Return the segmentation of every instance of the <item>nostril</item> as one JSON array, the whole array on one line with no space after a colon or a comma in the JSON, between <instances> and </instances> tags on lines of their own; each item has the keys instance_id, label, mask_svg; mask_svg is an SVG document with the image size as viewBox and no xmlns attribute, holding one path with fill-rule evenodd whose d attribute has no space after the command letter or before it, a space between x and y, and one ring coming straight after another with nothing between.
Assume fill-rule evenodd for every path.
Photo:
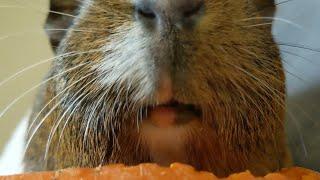
<instances>
[{"instance_id":1,"label":"nostril","mask_svg":"<svg viewBox=\"0 0 320 180\"><path fill-rule=\"evenodd\" d=\"M187 18L191 17L198 14L203 10L204 6L204 1L201 1L201 2L184 11L183 14L184 17Z\"/></svg>"},{"instance_id":2,"label":"nostril","mask_svg":"<svg viewBox=\"0 0 320 180\"><path fill-rule=\"evenodd\" d=\"M136 7L136 11L140 17L141 16L145 18L152 19L153 19L157 16L156 15L151 9L147 8L140 7Z\"/></svg>"}]
</instances>

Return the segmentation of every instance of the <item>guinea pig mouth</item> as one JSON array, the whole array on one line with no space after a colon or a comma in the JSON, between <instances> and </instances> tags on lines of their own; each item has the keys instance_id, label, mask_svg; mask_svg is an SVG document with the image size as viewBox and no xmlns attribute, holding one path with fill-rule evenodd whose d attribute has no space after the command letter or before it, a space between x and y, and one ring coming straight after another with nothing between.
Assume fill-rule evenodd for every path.
<instances>
[{"instance_id":1,"label":"guinea pig mouth","mask_svg":"<svg viewBox=\"0 0 320 180\"><path fill-rule=\"evenodd\" d=\"M184 104L174 100L171 101L165 104L161 104L156 106L150 107L148 107L147 119L157 126L165 127L175 125L181 125L189 123L191 121L196 120L201 118L202 114L200 108L195 105L189 104Z\"/></svg>"}]
</instances>

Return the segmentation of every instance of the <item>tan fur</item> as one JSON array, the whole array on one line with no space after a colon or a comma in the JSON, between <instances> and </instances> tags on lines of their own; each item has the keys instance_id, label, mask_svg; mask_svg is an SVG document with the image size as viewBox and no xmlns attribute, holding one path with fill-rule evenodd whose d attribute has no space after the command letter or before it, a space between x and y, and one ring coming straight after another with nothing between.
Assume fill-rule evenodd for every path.
<instances>
[{"instance_id":1,"label":"tan fur","mask_svg":"<svg viewBox=\"0 0 320 180\"><path fill-rule=\"evenodd\" d=\"M92 5L87 5L85 1L77 19L58 49L58 54L76 51L80 52L107 47L108 52L94 52L62 58L54 63L48 78L84 62L91 63L56 78L49 83L38 97L39 101L35 107L33 118L53 98L67 87L82 77L89 76L73 86L47 106L35 123L37 125L60 100L64 100L45 120L32 139L25 158L26 170L50 170L76 166L91 167L111 163L124 163L130 165L152 161L149 148L140 135L139 116L145 103L153 102L155 92L143 91L146 85L157 86L157 75L152 68L167 68L174 83L174 96L179 102L198 105L203 113L202 119L186 129L184 151L187 155L184 161L202 170L209 170L220 176L249 169L254 173L260 175L277 170L290 164L290 159L285 140L284 123L285 79L278 48L273 39L270 26L246 27L253 24L264 23L263 20L242 21L242 19L273 14L274 2L266 0L227 0L205 1L206 11L198 25L191 31L174 30L164 41L156 37L148 39L150 35L146 29L141 35L131 34L127 37L136 37L136 41L153 42L147 47L143 47L135 53L149 52L151 59L133 59L135 66L130 67L132 75L125 76L128 71L122 70L106 72L101 78L101 63L114 64L121 60L113 58L112 54L127 53L133 44L120 50L108 48L115 47L125 40L123 34L134 28L140 28L140 32L145 30L133 19L133 4L128 0L91 0ZM57 127L52 139L46 160L44 156L49 133L69 107L70 109ZM116 77L108 86L100 83L111 77ZM158 52L163 61L151 61ZM94 117L89 129L85 129L90 117ZM145 92L140 100L136 100L136 95ZM90 32L76 32L78 28L92 31ZM130 55L127 59L122 59L123 63L130 63ZM163 55L165 51L168 55Z\"/></svg>"}]
</instances>

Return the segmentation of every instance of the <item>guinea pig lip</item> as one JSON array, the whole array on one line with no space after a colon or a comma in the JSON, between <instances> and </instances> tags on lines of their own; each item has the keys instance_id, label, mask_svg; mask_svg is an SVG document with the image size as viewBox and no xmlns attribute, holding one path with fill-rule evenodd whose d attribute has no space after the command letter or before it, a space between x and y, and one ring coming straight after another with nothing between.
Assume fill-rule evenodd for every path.
<instances>
[{"instance_id":1,"label":"guinea pig lip","mask_svg":"<svg viewBox=\"0 0 320 180\"><path fill-rule=\"evenodd\" d=\"M191 116L199 118L203 115L202 114L201 108L193 104L185 104L175 100L172 100L166 103L153 106L148 106L147 108L149 113L150 112L157 108L171 108L175 109L178 114L183 114L189 116Z\"/></svg>"}]
</instances>

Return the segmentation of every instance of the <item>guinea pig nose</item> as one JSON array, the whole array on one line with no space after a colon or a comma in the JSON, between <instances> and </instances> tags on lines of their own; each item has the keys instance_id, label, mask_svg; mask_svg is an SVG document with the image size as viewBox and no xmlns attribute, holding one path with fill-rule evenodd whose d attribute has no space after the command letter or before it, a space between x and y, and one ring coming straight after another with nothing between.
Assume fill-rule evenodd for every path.
<instances>
[{"instance_id":1,"label":"guinea pig nose","mask_svg":"<svg viewBox=\"0 0 320 180\"><path fill-rule=\"evenodd\" d=\"M146 4L144 4L140 3L137 7L136 5L136 11L139 16L143 18L152 19L156 18L156 14L155 13L151 8L151 7L146 6Z\"/></svg>"},{"instance_id":2,"label":"guinea pig nose","mask_svg":"<svg viewBox=\"0 0 320 180\"><path fill-rule=\"evenodd\" d=\"M196 0L192 1L185 0L182 2L186 2L186 4L181 6L181 14L183 18L189 18L193 16L195 16L201 14L201 12L204 8L204 1L194 1ZM179 0L181 1L183 0Z\"/></svg>"},{"instance_id":3,"label":"guinea pig nose","mask_svg":"<svg viewBox=\"0 0 320 180\"><path fill-rule=\"evenodd\" d=\"M199 17L203 14L205 5L204 0L135 0L135 12L139 20L145 22L150 22L146 24L150 25L151 21L153 25L169 25L177 26L182 28L186 28L191 27L198 21Z\"/></svg>"}]
</instances>

